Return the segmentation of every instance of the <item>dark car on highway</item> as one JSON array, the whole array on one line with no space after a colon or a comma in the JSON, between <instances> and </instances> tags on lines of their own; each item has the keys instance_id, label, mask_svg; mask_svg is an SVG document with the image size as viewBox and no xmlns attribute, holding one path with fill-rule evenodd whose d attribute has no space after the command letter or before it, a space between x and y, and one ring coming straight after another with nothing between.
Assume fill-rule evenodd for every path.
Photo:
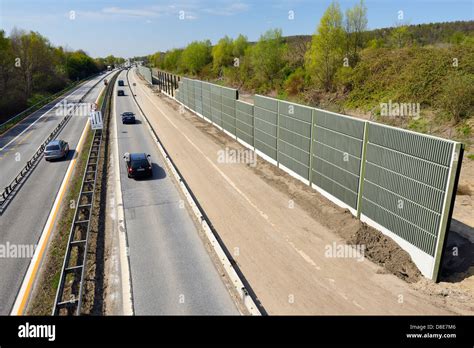
<instances>
[{"instance_id":1,"label":"dark car on highway","mask_svg":"<svg viewBox=\"0 0 474 348\"><path fill-rule=\"evenodd\" d=\"M124 81L122 80L118 80L118 86L124 86Z\"/></svg>"},{"instance_id":2,"label":"dark car on highway","mask_svg":"<svg viewBox=\"0 0 474 348\"><path fill-rule=\"evenodd\" d=\"M136 122L135 118L135 114L132 112L125 112L121 114L122 119L122 123L125 124L135 124Z\"/></svg>"},{"instance_id":3,"label":"dark car on highway","mask_svg":"<svg viewBox=\"0 0 474 348\"><path fill-rule=\"evenodd\" d=\"M152 168L151 156L144 153L127 153L123 156L126 163L127 173L129 178L135 178L150 177L153 175Z\"/></svg>"},{"instance_id":4,"label":"dark car on highway","mask_svg":"<svg viewBox=\"0 0 474 348\"><path fill-rule=\"evenodd\" d=\"M59 140L54 140L50 142L49 142L44 151L44 157L46 161L49 161L55 159L65 159L69 151L69 146L67 142L63 140Z\"/></svg>"},{"instance_id":5,"label":"dark car on highway","mask_svg":"<svg viewBox=\"0 0 474 348\"><path fill-rule=\"evenodd\" d=\"M125 94L124 90L118 90L117 95L120 96L125 96Z\"/></svg>"}]
</instances>

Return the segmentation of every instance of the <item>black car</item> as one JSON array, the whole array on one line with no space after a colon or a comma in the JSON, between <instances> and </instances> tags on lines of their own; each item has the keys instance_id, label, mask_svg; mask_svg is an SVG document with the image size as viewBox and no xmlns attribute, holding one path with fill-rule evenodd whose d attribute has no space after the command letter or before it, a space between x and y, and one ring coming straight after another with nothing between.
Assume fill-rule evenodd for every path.
<instances>
[{"instance_id":1,"label":"black car","mask_svg":"<svg viewBox=\"0 0 474 348\"><path fill-rule=\"evenodd\" d=\"M135 124L135 116L133 112L125 112L121 114L122 119L122 123L125 124Z\"/></svg>"},{"instance_id":2,"label":"black car","mask_svg":"<svg viewBox=\"0 0 474 348\"><path fill-rule=\"evenodd\" d=\"M151 156L144 153L127 153L123 156L126 163L127 173L129 178L133 178L150 177L153 175L152 170L152 163L150 158Z\"/></svg>"},{"instance_id":3,"label":"black car","mask_svg":"<svg viewBox=\"0 0 474 348\"><path fill-rule=\"evenodd\" d=\"M124 86L124 81L122 80L118 80L118 86Z\"/></svg>"},{"instance_id":4,"label":"black car","mask_svg":"<svg viewBox=\"0 0 474 348\"><path fill-rule=\"evenodd\" d=\"M120 96L125 96L125 92L122 90L118 90L117 95Z\"/></svg>"}]
</instances>

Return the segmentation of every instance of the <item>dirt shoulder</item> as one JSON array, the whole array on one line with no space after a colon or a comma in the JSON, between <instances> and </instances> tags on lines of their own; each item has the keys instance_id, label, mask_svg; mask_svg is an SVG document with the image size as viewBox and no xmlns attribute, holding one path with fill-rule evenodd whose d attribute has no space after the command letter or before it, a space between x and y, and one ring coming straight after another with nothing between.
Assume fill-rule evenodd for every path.
<instances>
[{"instance_id":1,"label":"dirt shoulder","mask_svg":"<svg viewBox=\"0 0 474 348\"><path fill-rule=\"evenodd\" d=\"M212 222L226 246L231 251L238 265L269 314L444 314L474 312L473 308L463 304L456 307L442 301L445 297L432 295L417 287L419 276L403 252L394 255L394 247L389 240L378 240L368 233L369 229L349 213L339 208L311 189L259 158L256 167L240 163L219 163L219 152L227 148L240 150L244 149L240 144L198 117L188 112L180 113L176 103L164 97L154 95L151 90L132 74L132 80L137 83L137 98L165 146ZM382 248L371 248L376 262L378 253L395 264L404 274L392 274L367 258L328 256L328 250L345 244L346 239L354 244L364 243L383 244ZM406 263L407 269L398 266L400 262Z\"/></svg>"}]
</instances>

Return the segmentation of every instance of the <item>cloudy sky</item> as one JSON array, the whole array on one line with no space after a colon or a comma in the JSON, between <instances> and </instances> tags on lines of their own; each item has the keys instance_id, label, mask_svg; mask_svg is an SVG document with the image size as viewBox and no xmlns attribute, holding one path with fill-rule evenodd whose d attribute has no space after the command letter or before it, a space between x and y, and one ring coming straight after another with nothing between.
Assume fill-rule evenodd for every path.
<instances>
[{"instance_id":1,"label":"cloudy sky","mask_svg":"<svg viewBox=\"0 0 474 348\"><path fill-rule=\"evenodd\" d=\"M272 28L281 28L284 35L307 34L313 33L324 11L331 1L327 0L178 0L121 0L0 0L0 28L10 33L13 28L38 31L49 39L53 44L65 46L74 49L83 49L93 56L104 56L110 54L126 57L149 54L159 50L181 47L194 40L210 39L213 43L226 34L235 38L240 32L253 41L257 39L265 31ZM396 23L399 11L403 11L404 20L410 24L474 19L474 0L365 0L368 11L369 28L377 28L391 26ZM359 0L339 0L342 10L354 5Z\"/></svg>"}]
</instances>

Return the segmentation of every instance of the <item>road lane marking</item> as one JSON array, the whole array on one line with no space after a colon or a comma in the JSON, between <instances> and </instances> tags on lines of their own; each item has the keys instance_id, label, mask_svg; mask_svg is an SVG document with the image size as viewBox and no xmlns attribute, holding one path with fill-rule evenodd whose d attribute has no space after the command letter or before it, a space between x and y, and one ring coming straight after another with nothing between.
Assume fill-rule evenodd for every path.
<instances>
[{"instance_id":1,"label":"road lane marking","mask_svg":"<svg viewBox=\"0 0 474 348\"><path fill-rule=\"evenodd\" d=\"M128 247L126 231L127 233L124 210L124 206L122 197L120 169L121 159L119 154L118 139L118 128L116 116L116 98L114 97L113 113L112 117L113 127L114 146L113 157L115 173L114 187L115 193L117 212L116 220L118 225L117 228L119 235L119 260L121 272L122 295L122 315L132 315L134 314L130 272L129 258L127 253ZM115 92L116 88L114 87L113 94L115 97Z\"/></svg>"},{"instance_id":2,"label":"road lane marking","mask_svg":"<svg viewBox=\"0 0 474 348\"><path fill-rule=\"evenodd\" d=\"M57 215L67 187L80 152L84 143L89 124L89 120L88 118L76 148L76 154L71 161L57 195L51 211L36 248L28 269L16 298L13 308L10 314L13 315L23 315L24 313L25 307L30 296L33 284L36 278L38 270L43 258L45 250L55 223ZM105 86L104 86L99 93L96 102L97 102Z\"/></svg>"}]
</instances>

